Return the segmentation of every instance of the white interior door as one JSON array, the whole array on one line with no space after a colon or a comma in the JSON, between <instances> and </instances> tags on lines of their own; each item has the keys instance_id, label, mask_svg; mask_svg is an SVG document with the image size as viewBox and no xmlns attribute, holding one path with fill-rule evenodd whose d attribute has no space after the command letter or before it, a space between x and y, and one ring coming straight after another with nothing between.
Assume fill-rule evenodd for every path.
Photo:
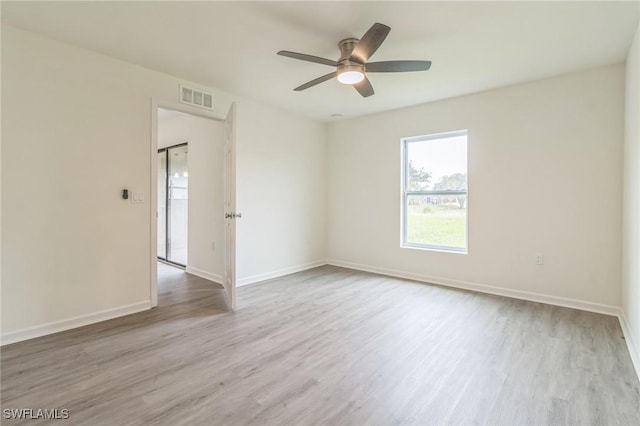
<instances>
[{"instance_id":1,"label":"white interior door","mask_svg":"<svg viewBox=\"0 0 640 426\"><path fill-rule=\"evenodd\" d=\"M233 103L230 108L225 121L224 157L224 259L224 270L223 283L233 310L236 306L236 219L237 215L236 210L236 169L235 165L236 147L235 114L235 103Z\"/></svg>"}]
</instances>

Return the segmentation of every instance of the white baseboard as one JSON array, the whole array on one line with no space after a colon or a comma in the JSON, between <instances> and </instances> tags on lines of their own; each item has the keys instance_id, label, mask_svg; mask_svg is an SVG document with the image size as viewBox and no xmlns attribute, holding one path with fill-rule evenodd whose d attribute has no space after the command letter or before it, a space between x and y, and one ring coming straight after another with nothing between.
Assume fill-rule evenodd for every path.
<instances>
[{"instance_id":1,"label":"white baseboard","mask_svg":"<svg viewBox=\"0 0 640 426\"><path fill-rule=\"evenodd\" d=\"M205 279L219 284L223 284L223 277L220 275L211 273L191 266L187 266L185 270L188 273Z\"/></svg>"},{"instance_id":2,"label":"white baseboard","mask_svg":"<svg viewBox=\"0 0 640 426\"><path fill-rule=\"evenodd\" d=\"M1 346L51 334L76 328L95 323L151 309L151 300L137 303L116 308L109 309L89 314L58 321L48 323L20 330L1 334Z\"/></svg>"},{"instance_id":3,"label":"white baseboard","mask_svg":"<svg viewBox=\"0 0 640 426\"><path fill-rule=\"evenodd\" d=\"M327 263L331 265L374 273L417 281L491 294L501 296L530 301L571 308L614 316L618 316L619 311L619 307L580 300L542 294L493 286L471 282L450 279L425 275L409 273L401 271L329 259Z\"/></svg>"},{"instance_id":4,"label":"white baseboard","mask_svg":"<svg viewBox=\"0 0 640 426\"><path fill-rule=\"evenodd\" d=\"M633 340L630 328L629 328L625 313L622 309L620 309L618 317L625 339L626 344L628 348L636 373L640 380L640 355L638 351L638 347L634 344L638 343Z\"/></svg>"},{"instance_id":5,"label":"white baseboard","mask_svg":"<svg viewBox=\"0 0 640 426\"><path fill-rule=\"evenodd\" d=\"M271 279L310 269L328 264L326 260L318 260L313 262L286 268L262 274L259 274L243 278L237 280L236 286L242 286L252 284Z\"/></svg>"}]
</instances>

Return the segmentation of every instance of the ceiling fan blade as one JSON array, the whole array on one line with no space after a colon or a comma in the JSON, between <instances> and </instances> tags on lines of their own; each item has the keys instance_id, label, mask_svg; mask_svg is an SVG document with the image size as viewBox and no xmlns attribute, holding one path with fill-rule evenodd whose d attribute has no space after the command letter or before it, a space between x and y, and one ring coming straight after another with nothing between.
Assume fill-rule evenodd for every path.
<instances>
[{"instance_id":1,"label":"ceiling fan blade","mask_svg":"<svg viewBox=\"0 0 640 426\"><path fill-rule=\"evenodd\" d=\"M366 72L401 72L424 71L428 70L431 65L431 61L398 60L396 61L386 61L366 63L365 68Z\"/></svg>"},{"instance_id":2,"label":"ceiling fan blade","mask_svg":"<svg viewBox=\"0 0 640 426\"><path fill-rule=\"evenodd\" d=\"M276 54L283 56L305 61L327 65L337 67L338 63L332 60L310 55L295 52L285 51L280 51Z\"/></svg>"},{"instance_id":3,"label":"ceiling fan blade","mask_svg":"<svg viewBox=\"0 0 640 426\"><path fill-rule=\"evenodd\" d=\"M356 90L364 97L368 97L374 94L375 93L373 88L370 82L366 76L365 76L363 80L353 85Z\"/></svg>"},{"instance_id":4,"label":"ceiling fan blade","mask_svg":"<svg viewBox=\"0 0 640 426\"><path fill-rule=\"evenodd\" d=\"M391 29L390 27L380 23L375 23L363 36L353 50L350 59L363 64L371 57L380 46L387 36Z\"/></svg>"},{"instance_id":5,"label":"ceiling fan blade","mask_svg":"<svg viewBox=\"0 0 640 426\"><path fill-rule=\"evenodd\" d=\"M310 81L302 85L295 88L294 91L301 91L309 88L328 80L337 76L337 72L333 72L328 74L327 74Z\"/></svg>"}]
</instances>

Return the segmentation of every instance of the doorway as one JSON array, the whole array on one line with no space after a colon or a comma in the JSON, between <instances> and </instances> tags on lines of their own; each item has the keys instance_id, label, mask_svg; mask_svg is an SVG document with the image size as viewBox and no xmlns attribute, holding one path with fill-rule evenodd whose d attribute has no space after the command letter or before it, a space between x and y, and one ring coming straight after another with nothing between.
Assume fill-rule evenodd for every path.
<instances>
[{"instance_id":1,"label":"doorway","mask_svg":"<svg viewBox=\"0 0 640 426\"><path fill-rule=\"evenodd\" d=\"M153 101L152 106L152 171L151 204L152 208L151 245L152 256L150 294L152 306L158 306L159 287L158 260L167 265L182 267L175 273L192 274L184 277L188 281L196 276L223 286L226 299L230 307L235 307L236 266L235 261L235 219L242 216L235 211L235 109L232 103L226 115L211 111L202 111L177 103Z\"/></svg>"},{"instance_id":2,"label":"doorway","mask_svg":"<svg viewBox=\"0 0 640 426\"><path fill-rule=\"evenodd\" d=\"M158 185L157 210L158 214L157 233L157 239L158 243L157 254L158 259L171 264L186 268L188 261L188 220L189 198L188 153L188 143L183 143L174 146L158 149Z\"/></svg>"}]
</instances>

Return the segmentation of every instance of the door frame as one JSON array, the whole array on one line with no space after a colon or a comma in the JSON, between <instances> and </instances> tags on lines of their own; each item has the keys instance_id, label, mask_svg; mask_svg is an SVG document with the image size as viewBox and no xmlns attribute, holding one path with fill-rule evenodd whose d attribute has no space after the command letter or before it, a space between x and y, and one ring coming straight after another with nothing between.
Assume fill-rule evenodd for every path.
<instances>
[{"instance_id":1,"label":"door frame","mask_svg":"<svg viewBox=\"0 0 640 426\"><path fill-rule=\"evenodd\" d=\"M158 108L161 108L224 122L226 118L226 113L204 110L179 103L151 98L151 123L150 160L150 190L149 203L150 231L150 255L149 259L150 275L150 298L151 306L155 308L158 304L157 273L157 217L156 213L157 205L157 181L158 119Z\"/></svg>"}]
</instances>

